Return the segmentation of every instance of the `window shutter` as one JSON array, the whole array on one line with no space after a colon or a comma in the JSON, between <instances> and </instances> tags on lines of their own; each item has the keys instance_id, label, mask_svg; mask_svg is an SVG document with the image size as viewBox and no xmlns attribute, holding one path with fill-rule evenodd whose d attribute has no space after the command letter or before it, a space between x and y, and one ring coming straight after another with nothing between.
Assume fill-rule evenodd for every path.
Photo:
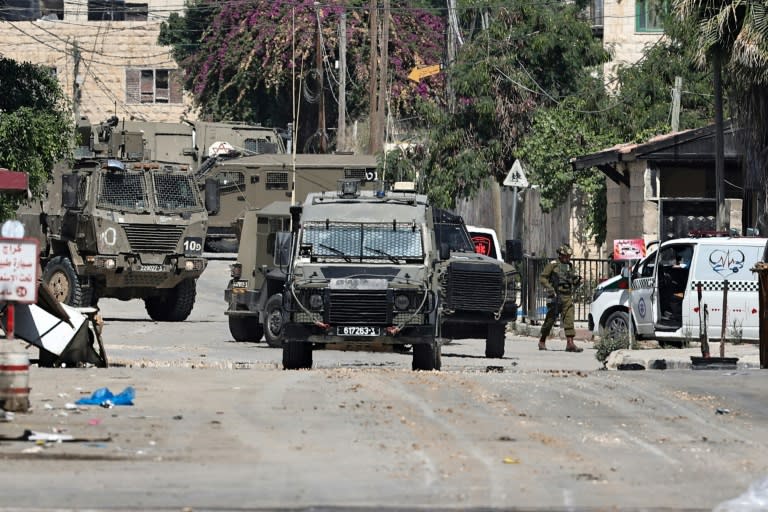
<instances>
[{"instance_id":1,"label":"window shutter","mask_svg":"<svg viewBox=\"0 0 768 512\"><path fill-rule=\"evenodd\" d=\"M155 88L154 79L154 70L150 69L145 69L140 71L141 75L140 81L141 95L141 103L154 103L154 92Z\"/></svg>"},{"instance_id":2,"label":"window shutter","mask_svg":"<svg viewBox=\"0 0 768 512\"><path fill-rule=\"evenodd\" d=\"M176 103L178 104L183 102L183 73L178 69L174 69L170 71L169 83L170 91L170 103Z\"/></svg>"},{"instance_id":3,"label":"window shutter","mask_svg":"<svg viewBox=\"0 0 768 512\"><path fill-rule=\"evenodd\" d=\"M140 81L141 71L137 69L126 69L125 73L126 77L126 103L140 103L141 96L140 91Z\"/></svg>"}]
</instances>

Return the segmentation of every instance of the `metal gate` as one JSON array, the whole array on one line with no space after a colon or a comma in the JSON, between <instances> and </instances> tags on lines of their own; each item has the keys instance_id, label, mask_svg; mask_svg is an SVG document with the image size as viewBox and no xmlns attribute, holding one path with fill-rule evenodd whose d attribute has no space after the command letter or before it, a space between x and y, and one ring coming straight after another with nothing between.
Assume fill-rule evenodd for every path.
<instances>
[{"instance_id":1,"label":"metal gate","mask_svg":"<svg viewBox=\"0 0 768 512\"><path fill-rule=\"evenodd\" d=\"M582 283L574 292L575 321L580 322L587 321L593 293L598 283L619 273L623 263L607 259L570 258L575 270L582 278ZM546 314L546 306L547 294L539 282L539 277L545 266L552 259L525 257L520 265L521 279L521 302L519 315L531 324L537 324L543 321Z\"/></svg>"}]
</instances>

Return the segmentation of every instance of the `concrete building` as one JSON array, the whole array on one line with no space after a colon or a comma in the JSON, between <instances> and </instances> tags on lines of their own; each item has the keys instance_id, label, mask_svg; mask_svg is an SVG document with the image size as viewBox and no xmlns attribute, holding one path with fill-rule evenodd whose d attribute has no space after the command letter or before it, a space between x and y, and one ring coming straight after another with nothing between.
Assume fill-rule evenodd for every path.
<instances>
[{"instance_id":1,"label":"concrete building","mask_svg":"<svg viewBox=\"0 0 768 512\"><path fill-rule=\"evenodd\" d=\"M602 5L593 7L593 12L602 12L603 16L601 25L596 18L594 22L595 27L600 27L604 46L612 52L613 58L604 68L607 82L610 87L610 80L617 66L622 65L632 65L641 59L645 48L657 42L663 34L663 29L661 25L661 9L663 5L669 3L664 0L592 0Z\"/></svg>"},{"instance_id":2,"label":"concrete building","mask_svg":"<svg viewBox=\"0 0 768 512\"><path fill-rule=\"evenodd\" d=\"M6 0L0 7L0 52L6 58L48 66L59 79L65 93L72 103L76 116L86 116L93 122L100 122L115 114L121 118L151 121L178 122L182 116L195 120L190 97L183 92L178 67L171 57L170 48L157 45L161 23L173 12L183 12L184 0L147 0L143 2L127 2L123 0Z\"/></svg>"}]
</instances>

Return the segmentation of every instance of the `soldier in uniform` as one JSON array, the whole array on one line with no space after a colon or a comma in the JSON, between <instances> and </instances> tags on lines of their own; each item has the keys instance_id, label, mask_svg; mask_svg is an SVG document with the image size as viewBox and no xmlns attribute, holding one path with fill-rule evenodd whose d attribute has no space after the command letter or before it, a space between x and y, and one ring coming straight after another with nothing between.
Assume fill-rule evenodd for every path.
<instances>
[{"instance_id":1,"label":"soldier in uniform","mask_svg":"<svg viewBox=\"0 0 768 512\"><path fill-rule=\"evenodd\" d=\"M565 244L557 248L558 258L547 264L540 275L540 283L548 293L548 310L540 332L541 334L538 346L539 350L547 350L545 345L546 339L555 323L558 315L562 315L566 339L566 352L583 352L582 348L576 346L574 342L575 331L574 326L574 306L572 296L574 290L581 282L581 277L577 275L570 260L573 251L569 245Z\"/></svg>"}]
</instances>

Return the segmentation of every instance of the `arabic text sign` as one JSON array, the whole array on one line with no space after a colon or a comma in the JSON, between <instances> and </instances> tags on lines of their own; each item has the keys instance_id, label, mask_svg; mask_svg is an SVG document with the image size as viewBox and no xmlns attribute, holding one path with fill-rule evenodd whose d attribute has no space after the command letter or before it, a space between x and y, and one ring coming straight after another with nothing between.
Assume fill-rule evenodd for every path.
<instances>
[{"instance_id":1,"label":"arabic text sign","mask_svg":"<svg viewBox=\"0 0 768 512\"><path fill-rule=\"evenodd\" d=\"M34 239L18 239L0 238L0 301L12 301L24 303L32 303L36 302L38 270L38 242Z\"/></svg>"},{"instance_id":2,"label":"arabic text sign","mask_svg":"<svg viewBox=\"0 0 768 512\"><path fill-rule=\"evenodd\" d=\"M614 240L613 260L637 260L642 258L646 255L644 239L620 239L618 240Z\"/></svg>"}]
</instances>

